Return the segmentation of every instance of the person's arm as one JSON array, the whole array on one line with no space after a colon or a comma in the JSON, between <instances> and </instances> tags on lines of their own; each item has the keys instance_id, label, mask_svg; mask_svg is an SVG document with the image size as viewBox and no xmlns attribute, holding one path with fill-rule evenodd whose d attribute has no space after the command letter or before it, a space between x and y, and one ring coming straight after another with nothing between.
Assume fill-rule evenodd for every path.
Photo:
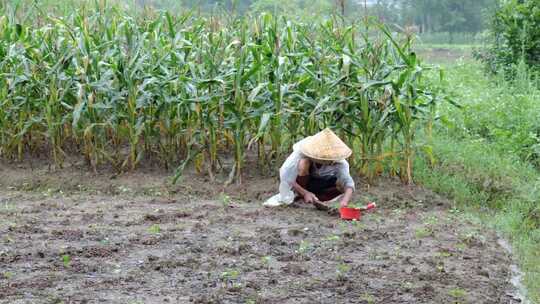
<instances>
[{"instance_id":1,"label":"person's arm","mask_svg":"<svg viewBox=\"0 0 540 304\"><path fill-rule=\"evenodd\" d=\"M351 176L349 170L349 164L345 159L341 164L339 168L338 175L338 182L345 188L344 193L342 198L340 202L341 207L346 207L352 199L353 193L355 190L355 186L354 181Z\"/></svg>"},{"instance_id":2,"label":"person's arm","mask_svg":"<svg viewBox=\"0 0 540 304\"><path fill-rule=\"evenodd\" d=\"M286 160L280 169L280 194L286 194L287 198L286 203L292 203L294 199L295 194L293 193L295 192L302 196L306 203L312 203L318 201L318 198L312 193L308 191L299 185L296 181L298 174L298 163L302 157L299 151L294 151Z\"/></svg>"},{"instance_id":3,"label":"person's arm","mask_svg":"<svg viewBox=\"0 0 540 304\"><path fill-rule=\"evenodd\" d=\"M305 189L295 181L291 184L291 185L294 190L300 195L303 197L305 202L307 203L320 202L316 195Z\"/></svg>"},{"instance_id":4,"label":"person's arm","mask_svg":"<svg viewBox=\"0 0 540 304\"><path fill-rule=\"evenodd\" d=\"M303 196L309 192L309 191L305 189L295 181L291 184L291 185L294 190L300 195Z\"/></svg>"},{"instance_id":5,"label":"person's arm","mask_svg":"<svg viewBox=\"0 0 540 304\"><path fill-rule=\"evenodd\" d=\"M343 207L347 207L347 206L351 199L353 194L353 188L347 187L340 202L340 206Z\"/></svg>"}]
</instances>

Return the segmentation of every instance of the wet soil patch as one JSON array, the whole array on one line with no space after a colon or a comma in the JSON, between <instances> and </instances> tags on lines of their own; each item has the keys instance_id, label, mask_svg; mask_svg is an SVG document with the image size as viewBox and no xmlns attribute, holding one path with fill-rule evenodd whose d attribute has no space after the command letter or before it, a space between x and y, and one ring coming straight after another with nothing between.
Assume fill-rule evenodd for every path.
<instances>
[{"instance_id":1,"label":"wet soil patch","mask_svg":"<svg viewBox=\"0 0 540 304\"><path fill-rule=\"evenodd\" d=\"M355 197L363 201L374 200L379 207L356 222L345 222L334 216L306 205L269 209L262 207L262 200L275 190L273 178L256 179L239 194L232 188L218 190L201 198L185 192L153 194L137 193L112 194L104 192L47 193L17 189L0 190L0 303L310 303L512 303L510 256L498 245L496 234L469 221L453 209L451 203L422 188L404 186L393 180L381 180L370 188L360 183ZM141 187L159 179L136 175ZM125 185L115 184L114 189L138 188L134 180ZM183 184L184 189L193 188L195 184ZM152 187L161 189L158 181ZM84 186L84 178L76 182Z\"/></svg>"}]
</instances>

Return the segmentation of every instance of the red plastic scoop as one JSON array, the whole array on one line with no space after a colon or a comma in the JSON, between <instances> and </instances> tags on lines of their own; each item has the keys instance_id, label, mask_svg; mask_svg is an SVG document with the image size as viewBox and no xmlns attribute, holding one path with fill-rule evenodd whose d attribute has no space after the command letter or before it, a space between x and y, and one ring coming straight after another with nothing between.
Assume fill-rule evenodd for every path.
<instances>
[{"instance_id":1,"label":"red plastic scoop","mask_svg":"<svg viewBox=\"0 0 540 304\"><path fill-rule=\"evenodd\" d=\"M359 208L352 208L344 207L339 209L340 213L341 219L348 220L359 220L361 216L361 211L367 211L375 208L377 204L373 203L369 203L369 204L363 207Z\"/></svg>"},{"instance_id":2,"label":"red plastic scoop","mask_svg":"<svg viewBox=\"0 0 540 304\"><path fill-rule=\"evenodd\" d=\"M361 215L360 209L358 208L353 208L343 207L339 209L340 213L341 219L348 220L359 220Z\"/></svg>"}]
</instances>

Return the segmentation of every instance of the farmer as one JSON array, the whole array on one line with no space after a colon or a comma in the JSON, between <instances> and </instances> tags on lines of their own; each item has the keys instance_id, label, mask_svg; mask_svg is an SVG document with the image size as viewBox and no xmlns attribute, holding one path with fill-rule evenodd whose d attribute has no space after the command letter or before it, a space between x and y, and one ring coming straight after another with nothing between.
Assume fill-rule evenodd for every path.
<instances>
[{"instance_id":1,"label":"farmer","mask_svg":"<svg viewBox=\"0 0 540 304\"><path fill-rule=\"evenodd\" d=\"M347 206L351 199L355 186L349 172L349 165L346 160L352 153L351 149L328 128L315 135L306 138L293 145L293 152L286 160L280 169L280 177L279 194L275 195L263 204L270 207L290 204L296 200L302 200L306 203L311 203L318 207L324 206L323 202L339 200L341 207Z\"/></svg>"}]
</instances>

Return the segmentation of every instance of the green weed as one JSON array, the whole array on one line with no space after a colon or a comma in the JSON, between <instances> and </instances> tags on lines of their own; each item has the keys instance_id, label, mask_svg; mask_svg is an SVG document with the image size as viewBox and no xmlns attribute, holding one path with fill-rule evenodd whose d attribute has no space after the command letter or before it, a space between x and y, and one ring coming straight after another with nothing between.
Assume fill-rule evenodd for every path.
<instances>
[{"instance_id":1,"label":"green weed","mask_svg":"<svg viewBox=\"0 0 540 304\"><path fill-rule=\"evenodd\" d=\"M271 267L271 264L273 260L273 257L271 256L263 256L261 259L261 261L265 268L269 271Z\"/></svg>"},{"instance_id":2,"label":"green weed","mask_svg":"<svg viewBox=\"0 0 540 304\"><path fill-rule=\"evenodd\" d=\"M334 242L336 242L340 240L340 237L337 235L332 235L327 237L326 236L325 241L333 243Z\"/></svg>"},{"instance_id":3,"label":"green weed","mask_svg":"<svg viewBox=\"0 0 540 304\"><path fill-rule=\"evenodd\" d=\"M349 272L351 269L351 268L348 264L344 263L339 263L336 268L336 272L338 280L343 280Z\"/></svg>"},{"instance_id":4,"label":"green weed","mask_svg":"<svg viewBox=\"0 0 540 304\"><path fill-rule=\"evenodd\" d=\"M463 289L459 288L453 288L448 291L448 295L449 295L456 299L462 299L466 297L467 296L467 292Z\"/></svg>"},{"instance_id":5,"label":"green weed","mask_svg":"<svg viewBox=\"0 0 540 304\"><path fill-rule=\"evenodd\" d=\"M360 295L360 300L368 302L366 303L368 304L372 304L376 303L376 299L373 295L366 293L361 296Z\"/></svg>"},{"instance_id":6,"label":"green weed","mask_svg":"<svg viewBox=\"0 0 540 304\"><path fill-rule=\"evenodd\" d=\"M221 193L220 198L221 203L224 208L225 208L229 207L232 202L232 200L230 196L224 193Z\"/></svg>"},{"instance_id":7,"label":"green weed","mask_svg":"<svg viewBox=\"0 0 540 304\"><path fill-rule=\"evenodd\" d=\"M303 255L307 254L313 250L313 245L311 242L304 240L302 240L297 251L299 254Z\"/></svg>"},{"instance_id":8,"label":"green weed","mask_svg":"<svg viewBox=\"0 0 540 304\"><path fill-rule=\"evenodd\" d=\"M427 227L420 227L415 229L415 237L421 239L419 238L423 238L434 235L433 234L433 230L429 227L425 226Z\"/></svg>"},{"instance_id":9,"label":"green weed","mask_svg":"<svg viewBox=\"0 0 540 304\"><path fill-rule=\"evenodd\" d=\"M11 272L5 272L2 274L4 278L8 280L12 278L14 274Z\"/></svg>"},{"instance_id":10,"label":"green weed","mask_svg":"<svg viewBox=\"0 0 540 304\"><path fill-rule=\"evenodd\" d=\"M149 227L148 231L153 234L157 234L161 232L161 229L159 225L155 224Z\"/></svg>"},{"instance_id":11,"label":"green weed","mask_svg":"<svg viewBox=\"0 0 540 304\"><path fill-rule=\"evenodd\" d=\"M424 219L424 224L432 227L436 226L439 222L439 221L438 217L434 216L435 215L431 215Z\"/></svg>"},{"instance_id":12,"label":"green weed","mask_svg":"<svg viewBox=\"0 0 540 304\"><path fill-rule=\"evenodd\" d=\"M240 273L238 270L232 269L230 269L221 273L221 278L225 280L235 280L239 278Z\"/></svg>"},{"instance_id":13,"label":"green weed","mask_svg":"<svg viewBox=\"0 0 540 304\"><path fill-rule=\"evenodd\" d=\"M62 256L62 260L64 267L69 267L71 262L71 258L70 255L65 254L63 255Z\"/></svg>"}]
</instances>

